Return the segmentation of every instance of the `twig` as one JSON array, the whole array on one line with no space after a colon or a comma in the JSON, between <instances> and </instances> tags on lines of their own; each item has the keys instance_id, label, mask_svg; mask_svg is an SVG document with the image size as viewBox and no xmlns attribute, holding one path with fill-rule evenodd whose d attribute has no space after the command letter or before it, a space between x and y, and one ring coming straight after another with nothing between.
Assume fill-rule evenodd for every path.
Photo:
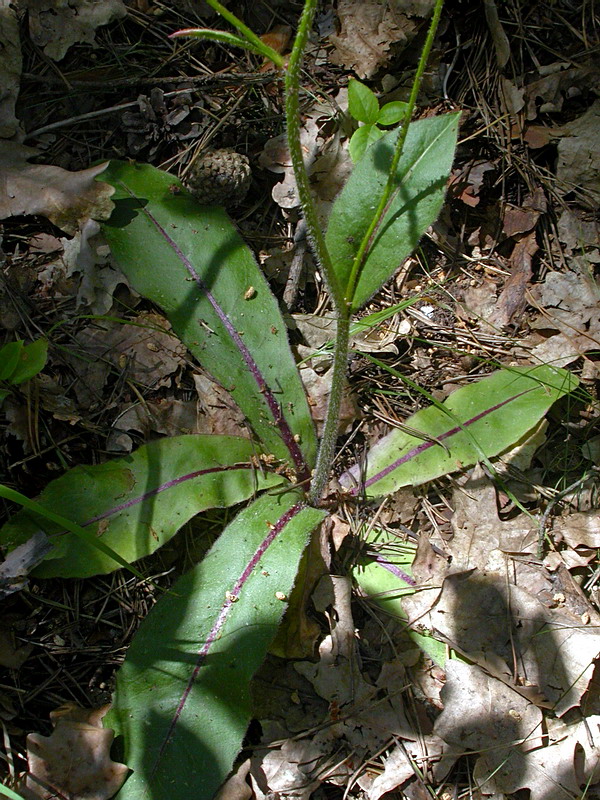
<instances>
[{"instance_id":1,"label":"twig","mask_svg":"<svg viewBox=\"0 0 600 800\"><path fill-rule=\"evenodd\" d=\"M546 528L549 516L556 505L570 493L581 486L589 479L591 475L598 472L598 468L594 467L582 476L582 477L555 495L549 502L539 521L538 544L538 556L541 560L543 556L543 542L546 532Z\"/></svg>"},{"instance_id":2,"label":"twig","mask_svg":"<svg viewBox=\"0 0 600 800\"><path fill-rule=\"evenodd\" d=\"M112 92L115 88L122 87L144 85L154 86L172 83L191 83L196 86L207 87L235 84L253 84L268 83L279 79L278 74L274 73L259 74L255 73L223 73L214 75L151 77L141 75L104 80L76 80L65 77L68 81L70 87L84 90L92 88ZM64 86L64 80L58 77L37 75L30 73L23 73L22 77L27 80L48 85Z\"/></svg>"},{"instance_id":3,"label":"twig","mask_svg":"<svg viewBox=\"0 0 600 800\"><path fill-rule=\"evenodd\" d=\"M121 111L128 108L138 106L139 100L133 101L103 109L75 116L46 125L27 133L25 137L25 141L31 139L48 132L80 122L104 116ZM189 89L180 89L165 93L163 97L169 97L184 93L189 91Z\"/></svg>"},{"instance_id":4,"label":"twig","mask_svg":"<svg viewBox=\"0 0 600 800\"><path fill-rule=\"evenodd\" d=\"M283 300L288 310L291 311L296 303L301 275L307 246L306 235L306 224L303 218L297 224L294 236L294 252L289 271L288 277L284 291Z\"/></svg>"}]
</instances>

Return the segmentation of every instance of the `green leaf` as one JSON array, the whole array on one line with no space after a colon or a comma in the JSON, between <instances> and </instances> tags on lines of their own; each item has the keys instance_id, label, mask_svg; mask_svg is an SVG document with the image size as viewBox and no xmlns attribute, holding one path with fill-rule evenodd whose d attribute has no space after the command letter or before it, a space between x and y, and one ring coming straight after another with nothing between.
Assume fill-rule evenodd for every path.
<instances>
[{"instance_id":1,"label":"green leaf","mask_svg":"<svg viewBox=\"0 0 600 800\"><path fill-rule=\"evenodd\" d=\"M14 384L20 384L30 379L39 373L45 366L47 359L48 341L45 339L39 339L22 348L19 355L19 360L17 365L10 377L10 382Z\"/></svg>"},{"instance_id":2,"label":"green leaf","mask_svg":"<svg viewBox=\"0 0 600 800\"><path fill-rule=\"evenodd\" d=\"M353 162L356 163L362 158L368 146L373 142L380 138L385 134L376 125L371 124L362 126L355 131L352 136L349 143L349 152Z\"/></svg>"},{"instance_id":3,"label":"green leaf","mask_svg":"<svg viewBox=\"0 0 600 800\"><path fill-rule=\"evenodd\" d=\"M400 122L404 119L408 107L408 103L400 101L392 101L385 104L380 110L377 119L377 124L387 126L396 124Z\"/></svg>"},{"instance_id":4,"label":"green leaf","mask_svg":"<svg viewBox=\"0 0 600 800\"><path fill-rule=\"evenodd\" d=\"M412 576L412 565L416 552L416 545L400 542L395 532L373 528L364 539L365 548L352 568L351 572L353 579L358 585L365 600L372 602L387 614L401 620L406 620L407 616L402 606L402 599L416 591L416 583ZM410 639L437 664L443 667L446 659L446 646L432 637L407 628L406 632Z\"/></svg>"},{"instance_id":5,"label":"green leaf","mask_svg":"<svg viewBox=\"0 0 600 800\"><path fill-rule=\"evenodd\" d=\"M219 42L219 43L244 49L269 59L273 61L273 53L277 55L274 50L267 45L259 44L250 42L240 37L225 31L200 28L191 28L189 29L183 29L170 34L169 38L194 38Z\"/></svg>"},{"instance_id":6,"label":"green leaf","mask_svg":"<svg viewBox=\"0 0 600 800\"><path fill-rule=\"evenodd\" d=\"M351 310L357 310L381 287L412 251L425 231L435 220L441 208L453 159L459 118L457 113L421 120L411 123L396 174L395 188L382 219L375 230L351 302ZM354 169L348 181L333 205L326 236L326 242L333 261L333 265L342 286L348 286L354 260L362 239L367 231L386 183L399 130L388 132L370 147Z\"/></svg>"},{"instance_id":7,"label":"green leaf","mask_svg":"<svg viewBox=\"0 0 600 800\"><path fill-rule=\"evenodd\" d=\"M101 178L115 186L115 209L104 230L115 258L135 289L161 307L169 318L174 330L194 355L231 394L268 452L292 462L299 477L306 478L316 455L316 438L306 398L287 339L286 328L276 300L256 262L224 211L217 207L199 205L173 176L147 165L112 162Z\"/></svg>"},{"instance_id":8,"label":"green leaf","mask_svg":"<svg viewBox=\"0 0 600 800\"><path fill-rule=\"evenodd\" d=\"M369 87L354 79L350 79L348 86L348 92L349 112L357 121L369 124L377 122L379 111L379 103L375 95Z\"/></svg>"},{"instance_id":9,"label":"green leaf","mask_svg":"<svg viewBox=\"0 0 600 800\"><path fill-rule=\"evenodd\" d=\"M123 737L125 763L134 771L117 796L118 800L210 800L227 775L240 748L250 717L249 681L261 663L276 632L294 582L300 558L312 530L325 517L325 512L301 505L299 491L276 495L264 495L243 511L225 530L201 563L175 583L168 595L162 597L141 625L118 674L113 708L105 722Z\"/></svg>"},{"instance_id":10,"label":"green leaf","mask_svg":"<svg viewBox=\"0 0 600 800\"><path fill-rule=\"evenodd\" d=\"M9 381L19 362L20 354L23 348L24 343L21 339L17 341L8 343L0 348L0 380Z\"/></svg>"},{"instance_id":11,"label":"green leaf","mask_svg":"<svg viewBox=\"0 0 600 800\"><path fill-rule=\"evenodd\" d=\"M0 483L0 496L27 509L33 515L37 515L39 518L56 524L65 532L70 532L76 536L85 548L89 548L91 552L99 551L108 556L111 561L128 570L142 580L144 576L136 569L94 534L67 518L41 505L36 501L28 498L19 492ZM39 527L33 535L39 539ZM48 540L44 533L43 537L47 544Z\"/></svg>"},{"instance_id":12,"label":"green leaf","mask_svg":"<svg viewBox=\"0 0 600 800\"><path fill-rule=\"evenodd\" d=\"M86 529L96 540L109 547L128 563L150 554L167 541L194 515L209 508L230 506L249 498L258 489L281 483L281 477L272 473L262 474L254 465L256 448L251 441L239 437L187 435L151 442L129 456L93 466L77 466L49 484L40 495L39 503L50 511L68 514L71 520ZM76 536L59 525L24 508L13 516L0 530L0 544L12 550L40 529L47 534L54 548L34 573L38 577L84 577L114 571L118 566L109 554L83 546Z\"/></svg>"},{"instance_id":13,"label":"green leaf","mask_svg":"<svg viewBox=\"0 0 600 800\"><path fill-rule=\"evenodd\" d=\"M23 795L18 794L6 786L0 785L0 795L6 796L10 800L24 800Z\"/></svg>"},{"instance_id":14,"label":"green leaf","mask_svg":"<svg viewBox=\"0 0 600 800\"><path fill-rule=\"evenodd\" d=\"M359 474L356 467L344 474L339 481L355 495L364 489L370 497L392 493L402 486L420 484L446 474L467 468L481 459L495 456L512 446L537 424L556 400L573 390L578 384L577 378L565 370L545 365L533 367L521 367L501 370L480 381L468 385L452 393L440 407L434 405L420 411L406 420L405 426L422 434L414 436L403 430L394 430L378 442L368 454L363 486L358 486Z\"/></svg>"}]
</instances>

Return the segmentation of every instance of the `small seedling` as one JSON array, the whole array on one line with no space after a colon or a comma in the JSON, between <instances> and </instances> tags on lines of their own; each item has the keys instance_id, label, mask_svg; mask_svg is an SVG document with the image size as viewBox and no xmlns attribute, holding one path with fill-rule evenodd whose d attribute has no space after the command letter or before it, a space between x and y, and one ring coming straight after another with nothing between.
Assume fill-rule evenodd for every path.
<instances>
[{"instance_id":1,"label":"small seedling","mask_svg":"<svg viewBox=\"0 0 600 800\"><path fill-rule=\"evenodd\" d=\"M353 134L349 143L349 151L353 162L357 163L363 156L368 146L382 137L385 132L381 126L390 127L402 122L407 122L406 117L409 104L401 101L392 101L385 104L381 107L379 101L373 91L364 84L352 78L348 86L348 106L350 115L359 122L359 127Z\"/></svg>"},{"instance_id":2,"label":"small seedling","mask_svg":"<svg viewBox=\"0 0 600 800\"><path fill-rule=\"evenodd\" d=\"M0 404L11 392L10 386L17 386L29 380L39 373L45 366L47 358L48 341L44 339L39 339L26 346L22 340L8 343L0 348Z\"/></svg>"}]
</instances>

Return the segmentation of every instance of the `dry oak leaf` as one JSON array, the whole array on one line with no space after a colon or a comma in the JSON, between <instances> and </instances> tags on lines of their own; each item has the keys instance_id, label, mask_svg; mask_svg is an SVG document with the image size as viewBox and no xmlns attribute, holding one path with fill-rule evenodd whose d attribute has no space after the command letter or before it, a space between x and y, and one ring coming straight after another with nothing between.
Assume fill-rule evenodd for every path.
<instances>
[{"instance_id":1,"label":"dry oak leaf","mask_svg":"<svg viewBox=\"0 0 600 800\"><path fill-rule=\"evenodd\" d=\"M558 158L556 172L558 180L565 184L566 191L576 190L579 204L595 211L600 204L600 138L599 127L600 119L600 100L596 100L587 111L564 127L567 134L558 143Z\"/></svg>"},{"instance_id":2,"label":"dry oak leaf","mask_svg":"<svg viewBox=\"0 0 600 800\"><path fill-rule=\"evenodd\" d=\"M52 800L57 797L64 797L73 800L108 800L120 789L127 775L128 766L110 760L110 748L114 735L113 730L102 728L102 720L110 706L106 705L97 709L84 709L72 704L67 704L49 714L55 729L49 738L34 733L27 736L28 768L25 785L18 789L28 800Z\"/></svg>"},{"instance_id":3,"label":"dry oak leaf","mask_svg":"<svg viewBox=\"0 0 600 800\"><path fill-rule=\"evenodd\" d=\"M397 45L403 49L408 46L418 31L419 23L412 17L428 17L434 4L429 0L413 0L409 2L394 0L384 3L379 0L338 0L337 13L340 24L340 33L329 37L336 49L331 58L332 63L339 64L356 71L359 78L368 78L374 75L378 69L388 63Z\"/></svg>"},{"instance_id":4,"label":"dry oak leaf","mask_svg":"<svg viewBox=\"0 0 600 800\"><path fill-rule=\"evenodd\" d=\"M20 215L40 215L47 218L60 229L71 235L77 232L86 219L107 219L112 212L113 204L110 198L115 189L110 184L95 181L96 176L106 170L107 162L81 171L71 172L52 165L28 163L28 159L38 154L38 150L10 141L0 141L0 219Z\"/></svg>"},{"instance_id":5,"label":"dry oak leaf","mask_svg":"<svg viewBox=\"0 0 600 800\"><path fill-rule=\"evenodd\" d=\"M474 779L486 794L499 792L509 795L524 787L530 790L530 800L566 800L588 796L586 788L600 781L600 716L593 715L568 725L551 718L547 720L548 745L524 752L518 748L512 748L508 759L498 764L498 759L489 758L492 751L483 753L474 767Z\"/></svg>"},{"instance_id":6,"label":"dry oak leaf","mask_svg":"<svg viewBox=\"0 0 600 800\"><path fill-rule=\"evenodd\" d=\"M7 2L1 2L0 7L0 138L10 138L17 132L19 123L15 113L15 104L19 93L22 62L21 50L19 38L19 21L15 9Z\"/></svg>"},{"instance_id":7,"label":"dry oak leaf","mask_svg":"<svg viewBox=\"0 0 600 800\"><path fill-rule=\"evenodd\" d=\"M127 10L122 0L25 0L23 5L28 9L30 35L35 44L44 48L44 54L56 61L61 60L72 45L83 42L95 45L95 34L96 28L126 16Z\"/></svg>"}]
</instances>

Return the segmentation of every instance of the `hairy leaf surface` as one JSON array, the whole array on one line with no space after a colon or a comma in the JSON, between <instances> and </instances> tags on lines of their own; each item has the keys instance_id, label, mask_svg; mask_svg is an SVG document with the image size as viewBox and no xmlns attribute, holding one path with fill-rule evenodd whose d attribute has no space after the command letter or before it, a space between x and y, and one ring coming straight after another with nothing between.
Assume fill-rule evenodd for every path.
<instances>
[{"instance_id":1,"label":"hairy leaf surface","mask_svg":"<svg viewBox=\"0 0 600 800\"><path fill-rule=\"evenodd\" d=\"M282 482L281 476L261 472L255 465L256 449L252 442L240 437L188 435L150 442L129 456L93 466L77 466L49 484L39 497L40 504L95 532L97 538L130 563L153 552L172 537L191 517L208 508L230 506L249 498L255 491ZM33 573L39 577L83 577L115 571L120 566L107 554L85 545L72 533L62 530L58 524L23 508L0 529L0 544L12 550L42 529L55 547Z\"/></svg>"},{"instance_id":2,"label":"hairy leaf surface","mask_svg":"<svg viewBox=\"0 0 600 800\"><path fill-rule=\"evenodd\" d=\"M374 233L352 297L347 298L353 311L359 309L392 275L417 244L420 238L437 217L442 205L453 159L459 118L459 114L449 114L413 122L409 127L403 153L396 172L396 185L382 219ZM397 130L388 133L368 147L333 206L326 235L326 243L332 258L334 268L343 287L348 286L354 260L361 242L368 229L387 180L396 141L399 134Z\"/></svg>"},{"instance_id":3,"label":"hairy leaf surface","mask_svg":"<svg viewBox=\"0 0 600 800\"><path fill-rule=\"evenodd\" d=\"M124 760L134 771L118 795L118 800L210 800L230 770L241 745L250 717L249 681L264 658L277 629L296 575L299 561L311 531L325 517L325 512L302 505L300 492L292 491L283 494L263 495L241 512L219 537L203 561L176 582L168 594L160 600L141 625L118 675L114 705L107 722L123 736Z\"/></svg>"},{"instance_id":4,"label":"hairy leaf surface","mask_svg":"<svg viewBox=\"0 0 600 800\"><path fill-rule=\"evenodd\" d=\"M535 367L521 367L501 370L484 379L453 392L440 407L434 405L420 411L405 421L405 426L423 435L414 435L399 429L393 431L378 442L368 453L365 476L361 481L357 467L351 468L339 481L355 495L364 489L369 496L378 496L390 493L405 485L416 485L470 466L483 457L493 457L517 442L541 419L555 401L575 388L579 380L564 369L544 365Z\"/></svg>"},{"instance_id":5,"label":"hairy leaf surface","mask_svg":"<svg viewBox=\"0 0 600 800\"><path fill-rule=\"evenodd\" d=\"M101 178L115 186L115 210L104 230L115 258L135 289L163 309L177 334L194 355L229 392L245 414L267 451L289 461L303 478L307 477L307 463L312 466L316 451L316 438L304 391L288 343L285 325L274 297L249 249L242 240L222 208L199 205L173 176L148 165L112 162Z\"/></svg>"}]
</instances>

